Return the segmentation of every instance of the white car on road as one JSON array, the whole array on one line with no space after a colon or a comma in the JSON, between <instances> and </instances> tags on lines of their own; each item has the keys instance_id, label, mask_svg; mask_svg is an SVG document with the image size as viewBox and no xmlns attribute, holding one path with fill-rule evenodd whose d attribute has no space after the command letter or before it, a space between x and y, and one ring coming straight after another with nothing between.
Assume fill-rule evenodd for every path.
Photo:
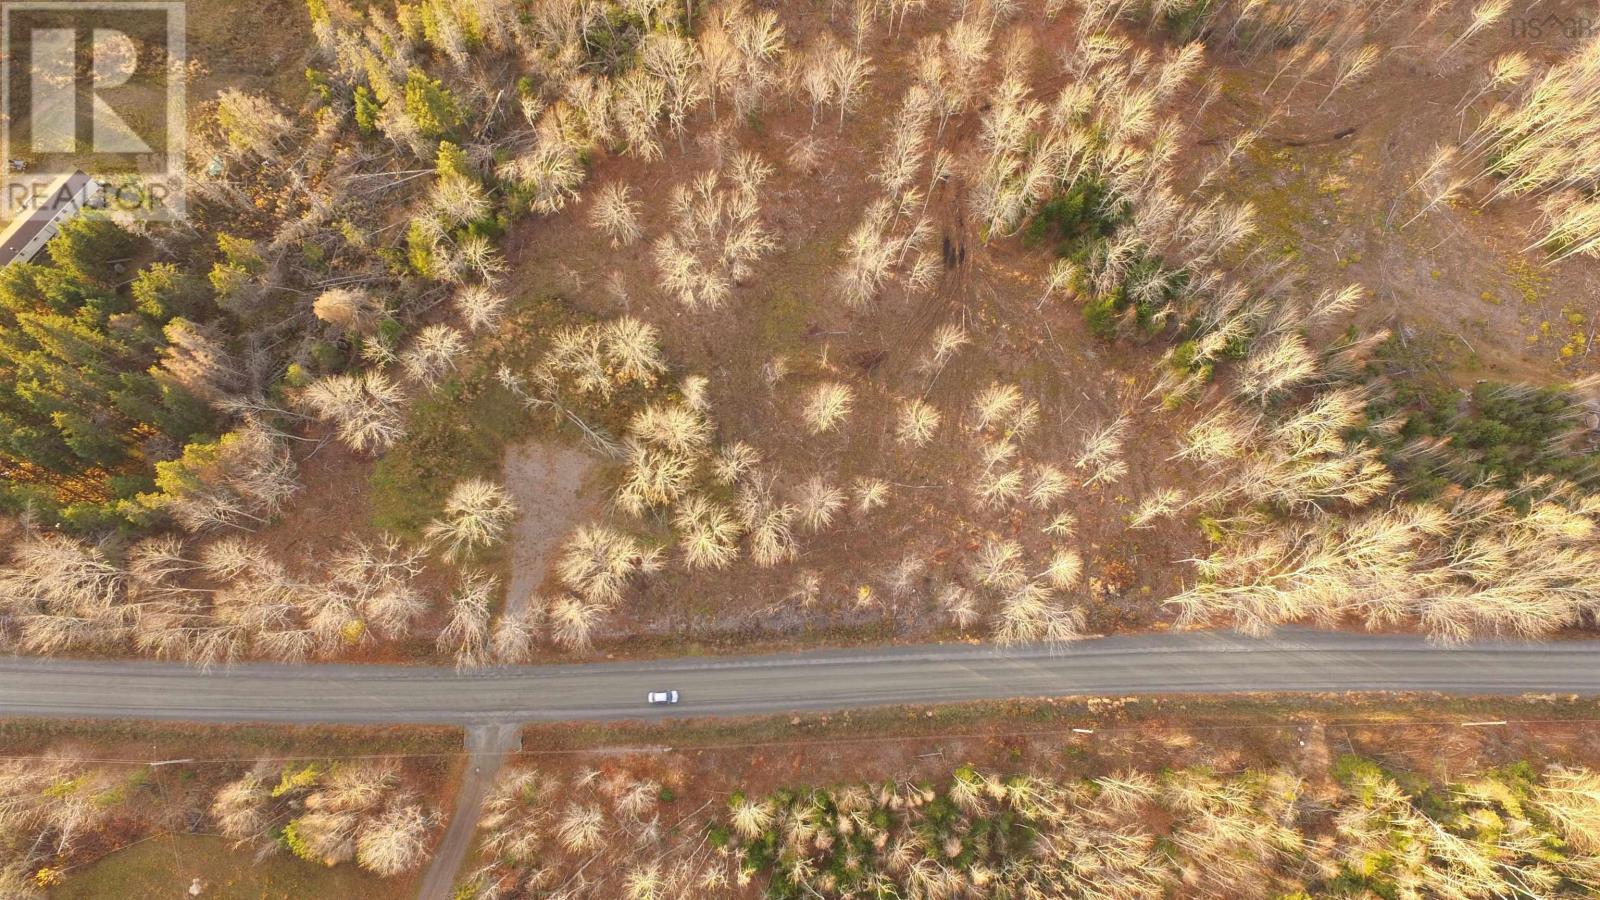
<instances>
[{"instance_id":1,"label":"white car on road","mask_svg":"<svg viewBox=\"0 0 1600 900\"><path fill-rule=\"evenodd\" d=\"M676 690L668 690L664 691L652 691L647 694L647 702L652 705L664 705L675 704L679 702L679 692Z\"/></svg>"}]
</instances>

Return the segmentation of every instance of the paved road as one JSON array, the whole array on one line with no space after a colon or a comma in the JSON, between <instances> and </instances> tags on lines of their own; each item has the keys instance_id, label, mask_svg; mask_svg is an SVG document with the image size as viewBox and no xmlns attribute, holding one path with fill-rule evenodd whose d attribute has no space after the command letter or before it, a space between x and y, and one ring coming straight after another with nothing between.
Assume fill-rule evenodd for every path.
<instances>
[{"instance_id":1,"label":"paved road","mask_svg":"<svg viewBox=\"0 0 1600 900\"><path fill-rule=\"evenodd\" d=\"M1478 644L1452 650L1435 647L1418 638L1289 630L1266 640L1214 633L1161 634L1088 640L1060 650L949 645L832 651L798 654L511 668L465 673L430 667L318 665L296 667L252 664L204 672L178 664L0 659L0 715L145 718L219 722L478 724L505 722L747 714L1075 694L1108 695L1187 693L1420 690L1461 694L1600 693L1600 641L1566 641L1547 644ZM648 708L643 695L656 688L677 688L684 698L677 708Z\"/></svg>"}]
</instances>

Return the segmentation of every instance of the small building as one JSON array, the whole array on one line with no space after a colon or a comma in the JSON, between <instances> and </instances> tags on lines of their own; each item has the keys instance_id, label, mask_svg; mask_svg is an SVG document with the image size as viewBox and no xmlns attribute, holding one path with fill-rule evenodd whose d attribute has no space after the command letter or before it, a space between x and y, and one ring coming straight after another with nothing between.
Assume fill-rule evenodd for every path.
<instances>
[{"instance_id":1,"label":"small building","mask_svg":"<svg viewBox=\"0 0 1600 900\"><path fill-rule=\"evenodd\" d=\"M71 219L100 193L102 186L81 170L58 177L22 204L11 222L0 235L0 268L16 261L31 262L57 233L63 223Z\"/></svg>"}]
</instances>

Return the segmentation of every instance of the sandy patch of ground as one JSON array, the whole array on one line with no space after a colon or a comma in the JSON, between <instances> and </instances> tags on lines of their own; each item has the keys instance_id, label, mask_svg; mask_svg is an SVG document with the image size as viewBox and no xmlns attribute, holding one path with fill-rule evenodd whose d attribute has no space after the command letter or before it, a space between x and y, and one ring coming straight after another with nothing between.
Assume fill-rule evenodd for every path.
<instances>
[{"instance_id":1,"label":"sandy patch of ground","mask_svg":"<svg viewBox=\"0 0 1600 900\"><path fill-rule=\"evenodd\" d=\"M597 464L591 457L576 449L553 443L529 442L508 449L504 464L504 480L520 511L509 545L509 572L507 580L506 605L507 612L521 612L543 581L561 541L575 525L590 518L600 504L600 492L585 487Z\"/></svg>"}]
</instances>

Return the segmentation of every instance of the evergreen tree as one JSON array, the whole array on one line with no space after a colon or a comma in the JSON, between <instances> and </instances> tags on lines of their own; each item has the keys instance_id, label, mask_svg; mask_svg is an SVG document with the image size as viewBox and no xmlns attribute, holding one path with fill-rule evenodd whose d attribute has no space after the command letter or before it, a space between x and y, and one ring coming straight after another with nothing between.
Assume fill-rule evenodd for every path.
<instances>
[{"instance_id":1,"label":"evergreen tree","mask_svg":"<svg viewBox=\"0 0 1600 900\"><path fill-rule=\"evenodd\" d=\"M45 248L57 269L83 283L107 291L115 288L121 278L116 269L118 262L127 260L133 254L136 244L134 237L104 215L94 212L83 212L62 224L57 234Z\"/></svg>"},{"instance_id":2,"label":"evergreen tree","mask_svg":"<svg viewBox=\"0 0 1600 900\"><path fill-rule=\"evenodd\" d=\"M365 85L358 85L353 93L355 122L362 133L370 135L376 132L378 119L382 111L382 105Z\"/></svg>"},{"instance_id":3,"label":"evergreen tree","mask_svg":"<svg viewBox=\"0 0 1600 900\"><path fill-rule=\"evenodd\" d=\"M437 138L452 132L459 124L458 104L453 95L436 79L431 79L419 69L413 68L408 72L405 87L405 110L423 135L430 138Z\"/></svg>"},{"instance_id":4,"label":"evergreen tree","mask_svg":"<svg viewBox=\"0 0 1600 900\"><path fill-rule=\"evenodd\" d=\"M175 317L199 319L209 304L210 295L205 280L182 270L170 263L156 263L140 271L131 284L131 293L136 309L141 313L157 323L164 323Z\"/></svg>"},{"instance_id":5,"label":"evergreen tree","mask_svg":"<svg viewBox=\"0 0 1600 900\"><path fill-rule=\"evenodd\" d=\"M448 141L441 141L438 148L436 170L441 180L452 176L465 178L473 182L479 181L477 175L472 169L465 152L455 143Z\"/></svg>"},{"instance_id":6,"label":"evergreen tree","mask_svg":"<svg viewBox=\"0 0 1600 900\"><path fill-rule=\"evenodd\" d=\"M170 454L190 441L211 439L217 424L209 405L157 365L167 344L161 327L181 311L204 311L211 305L205 281L164 263L149 267L128 281L115 271L114 261L136 251L136 239L102 217L87 215L71 221L47 247L49 264L15 264L0 271L0 509L32 509L42 520L84 530L127 525L124 501L153 486L153 462L146 454L164 438ZM230 256L245 259L248 242L237 248Z\"/></svg>"},{"instance_id":7,"label":"evergreen tree","mask_svg":"<svg viewBox=\"0 0 1600 900\"><path fill-rule=\"evenodd\" d=\"M96 298L103 296L104 292L62 270L50 266L17 262L0 268L0 325L14 325L14 315L25 311L47 309L59 312L71 312L93 305Z\"/></svg>"}]
</instances>

